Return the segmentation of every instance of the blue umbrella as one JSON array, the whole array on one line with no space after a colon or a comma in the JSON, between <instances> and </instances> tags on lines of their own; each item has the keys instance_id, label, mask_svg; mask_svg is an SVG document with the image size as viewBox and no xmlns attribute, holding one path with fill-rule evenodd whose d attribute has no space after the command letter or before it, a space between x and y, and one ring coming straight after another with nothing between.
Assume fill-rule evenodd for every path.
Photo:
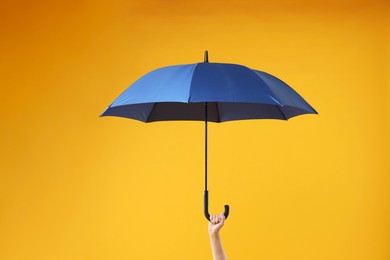
<instances>
[{"instance_id":1,"label":"blue umbrella","mask_svg":"<svg viewBox=\"0 0 390 260\"><path fill-rule=\"evenodd\" d=\"M203 63L171 66L160 68L152 71L137 80L128 88L103 112L100 116L115 116L129 118L145 122L180 120L196 120L205 122L205 177L204 200L204 215L210 221L210 216L208 209L207 166L207 122L222 122L234 120L257 119L278 119L285 120L303 114L318 114L301 96L285 83L279 79L267 73L236 64L214 63L208 63L208 53L206 50ZM229 206L225 204L225 219L229 214Z\"/></svg>"}]
</instances>

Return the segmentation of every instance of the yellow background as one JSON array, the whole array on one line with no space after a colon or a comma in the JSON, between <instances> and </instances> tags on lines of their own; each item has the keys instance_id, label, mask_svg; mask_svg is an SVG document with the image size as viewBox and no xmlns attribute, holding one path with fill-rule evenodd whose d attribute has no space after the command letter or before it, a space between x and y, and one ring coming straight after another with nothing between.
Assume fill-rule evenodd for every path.
<instances>
[{"instance_id":1,"label":"yellow background","mask_svg":"<svg viewBox=\"0 0 390 260\"><path fill-rule=\"evenodd\" d=\"M240 121L209 125L209 171L210 211L217 214L227 202L231 207L231 214L222 232L223 243L230 259L317 259L390 260L389 163L390 4L387 0L273 1L22 1L2 0L0 8L1 47L0 65L1 98L0 107L0 259L211 259L206 222L203 216L204 125L200 122L166 122L149 124L118 118L98 118L99 114L130 84L148 71L167 65L202 62L204 49L209 49L210 61L242 64L271 73L285 81L301 94L320 114L296 117L288 121L266 120Z\"/></svg>"}]
</instances>

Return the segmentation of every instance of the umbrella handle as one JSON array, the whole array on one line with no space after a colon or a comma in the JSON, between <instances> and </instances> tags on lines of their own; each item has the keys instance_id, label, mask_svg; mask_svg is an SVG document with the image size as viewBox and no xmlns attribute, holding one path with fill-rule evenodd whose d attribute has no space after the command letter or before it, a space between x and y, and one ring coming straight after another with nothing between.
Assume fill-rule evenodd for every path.
<instances>
[{"instance_id":1,"label":"umbrella handle","mask_svg":"<svg viewBox=\"0 0 390 260\"><path fill-rule=\"evenodd\" d=\"M208 211L208 192L206 189L204 192L204 214L207 220L210 221L210 215ZM224 213L225 219L227 219L229 215L229 205L224 205Z\"/></svg>"}]
</instances>

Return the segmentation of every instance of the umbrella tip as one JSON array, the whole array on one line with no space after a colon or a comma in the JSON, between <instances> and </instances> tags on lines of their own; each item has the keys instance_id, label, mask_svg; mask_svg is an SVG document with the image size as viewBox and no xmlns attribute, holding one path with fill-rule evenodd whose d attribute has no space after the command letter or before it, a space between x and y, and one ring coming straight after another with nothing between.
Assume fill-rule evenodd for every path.
<instances>
[{"instance_id":1,"label":"umbrella tip","mask_svg":"<svg viewBox=\"0 0 390 260\"><path fill-rule=\"evenodd\" d=\"M208 57L208 52L209 51L205 50L204 55L204 62L207 63L209 62Z\"/></svg>"}]
</instances>

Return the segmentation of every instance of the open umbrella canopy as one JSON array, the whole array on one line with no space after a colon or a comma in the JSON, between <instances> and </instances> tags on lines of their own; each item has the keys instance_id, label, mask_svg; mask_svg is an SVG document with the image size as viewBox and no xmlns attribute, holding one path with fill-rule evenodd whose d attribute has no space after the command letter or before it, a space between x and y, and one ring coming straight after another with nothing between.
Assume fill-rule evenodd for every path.
<instances>
[{"instance_id":1,"label":"open umbrella canopy","mask_svg":"<svg viewBox=\"0 0 390 260\"><path fill-rule=\"evenodd\" d=\"M303 114L317 113L301 96L285 83L279 79L267 73L250 69L242 65L204 62L194 64L170 66L154 70L141 77L120 95L101 116L116 116L130 118L146 122L169 120L205 120L204 103L208 101L208 121L219 122L244 119L279 119L286 120L292 117Z\"/></svg>"},{"instance_id":2,"label":"open umbrella canopy","mask_svg":"<svg viewBox=\"0 0 390 260\"><path fill-rule=\"evenodd\" d=\"M301 96L285 83L279 79L267 73L236 64L208 63L208 54L206 50L204 63L199 63L164 67L150 72L137 80L127 89L103 112L101 116L115 116L129 118L146 122L177 120L200 120L205 122L205 177L204 200L204 215L210 221L210 215L208 211L207 166L207 121L222 122L233 120L256 119L276 119L287 120L292 117L304 114L318 114ZM224 215L227 219L229 213L229 206L225 205Z\"/></svg>"}]
</instances>

